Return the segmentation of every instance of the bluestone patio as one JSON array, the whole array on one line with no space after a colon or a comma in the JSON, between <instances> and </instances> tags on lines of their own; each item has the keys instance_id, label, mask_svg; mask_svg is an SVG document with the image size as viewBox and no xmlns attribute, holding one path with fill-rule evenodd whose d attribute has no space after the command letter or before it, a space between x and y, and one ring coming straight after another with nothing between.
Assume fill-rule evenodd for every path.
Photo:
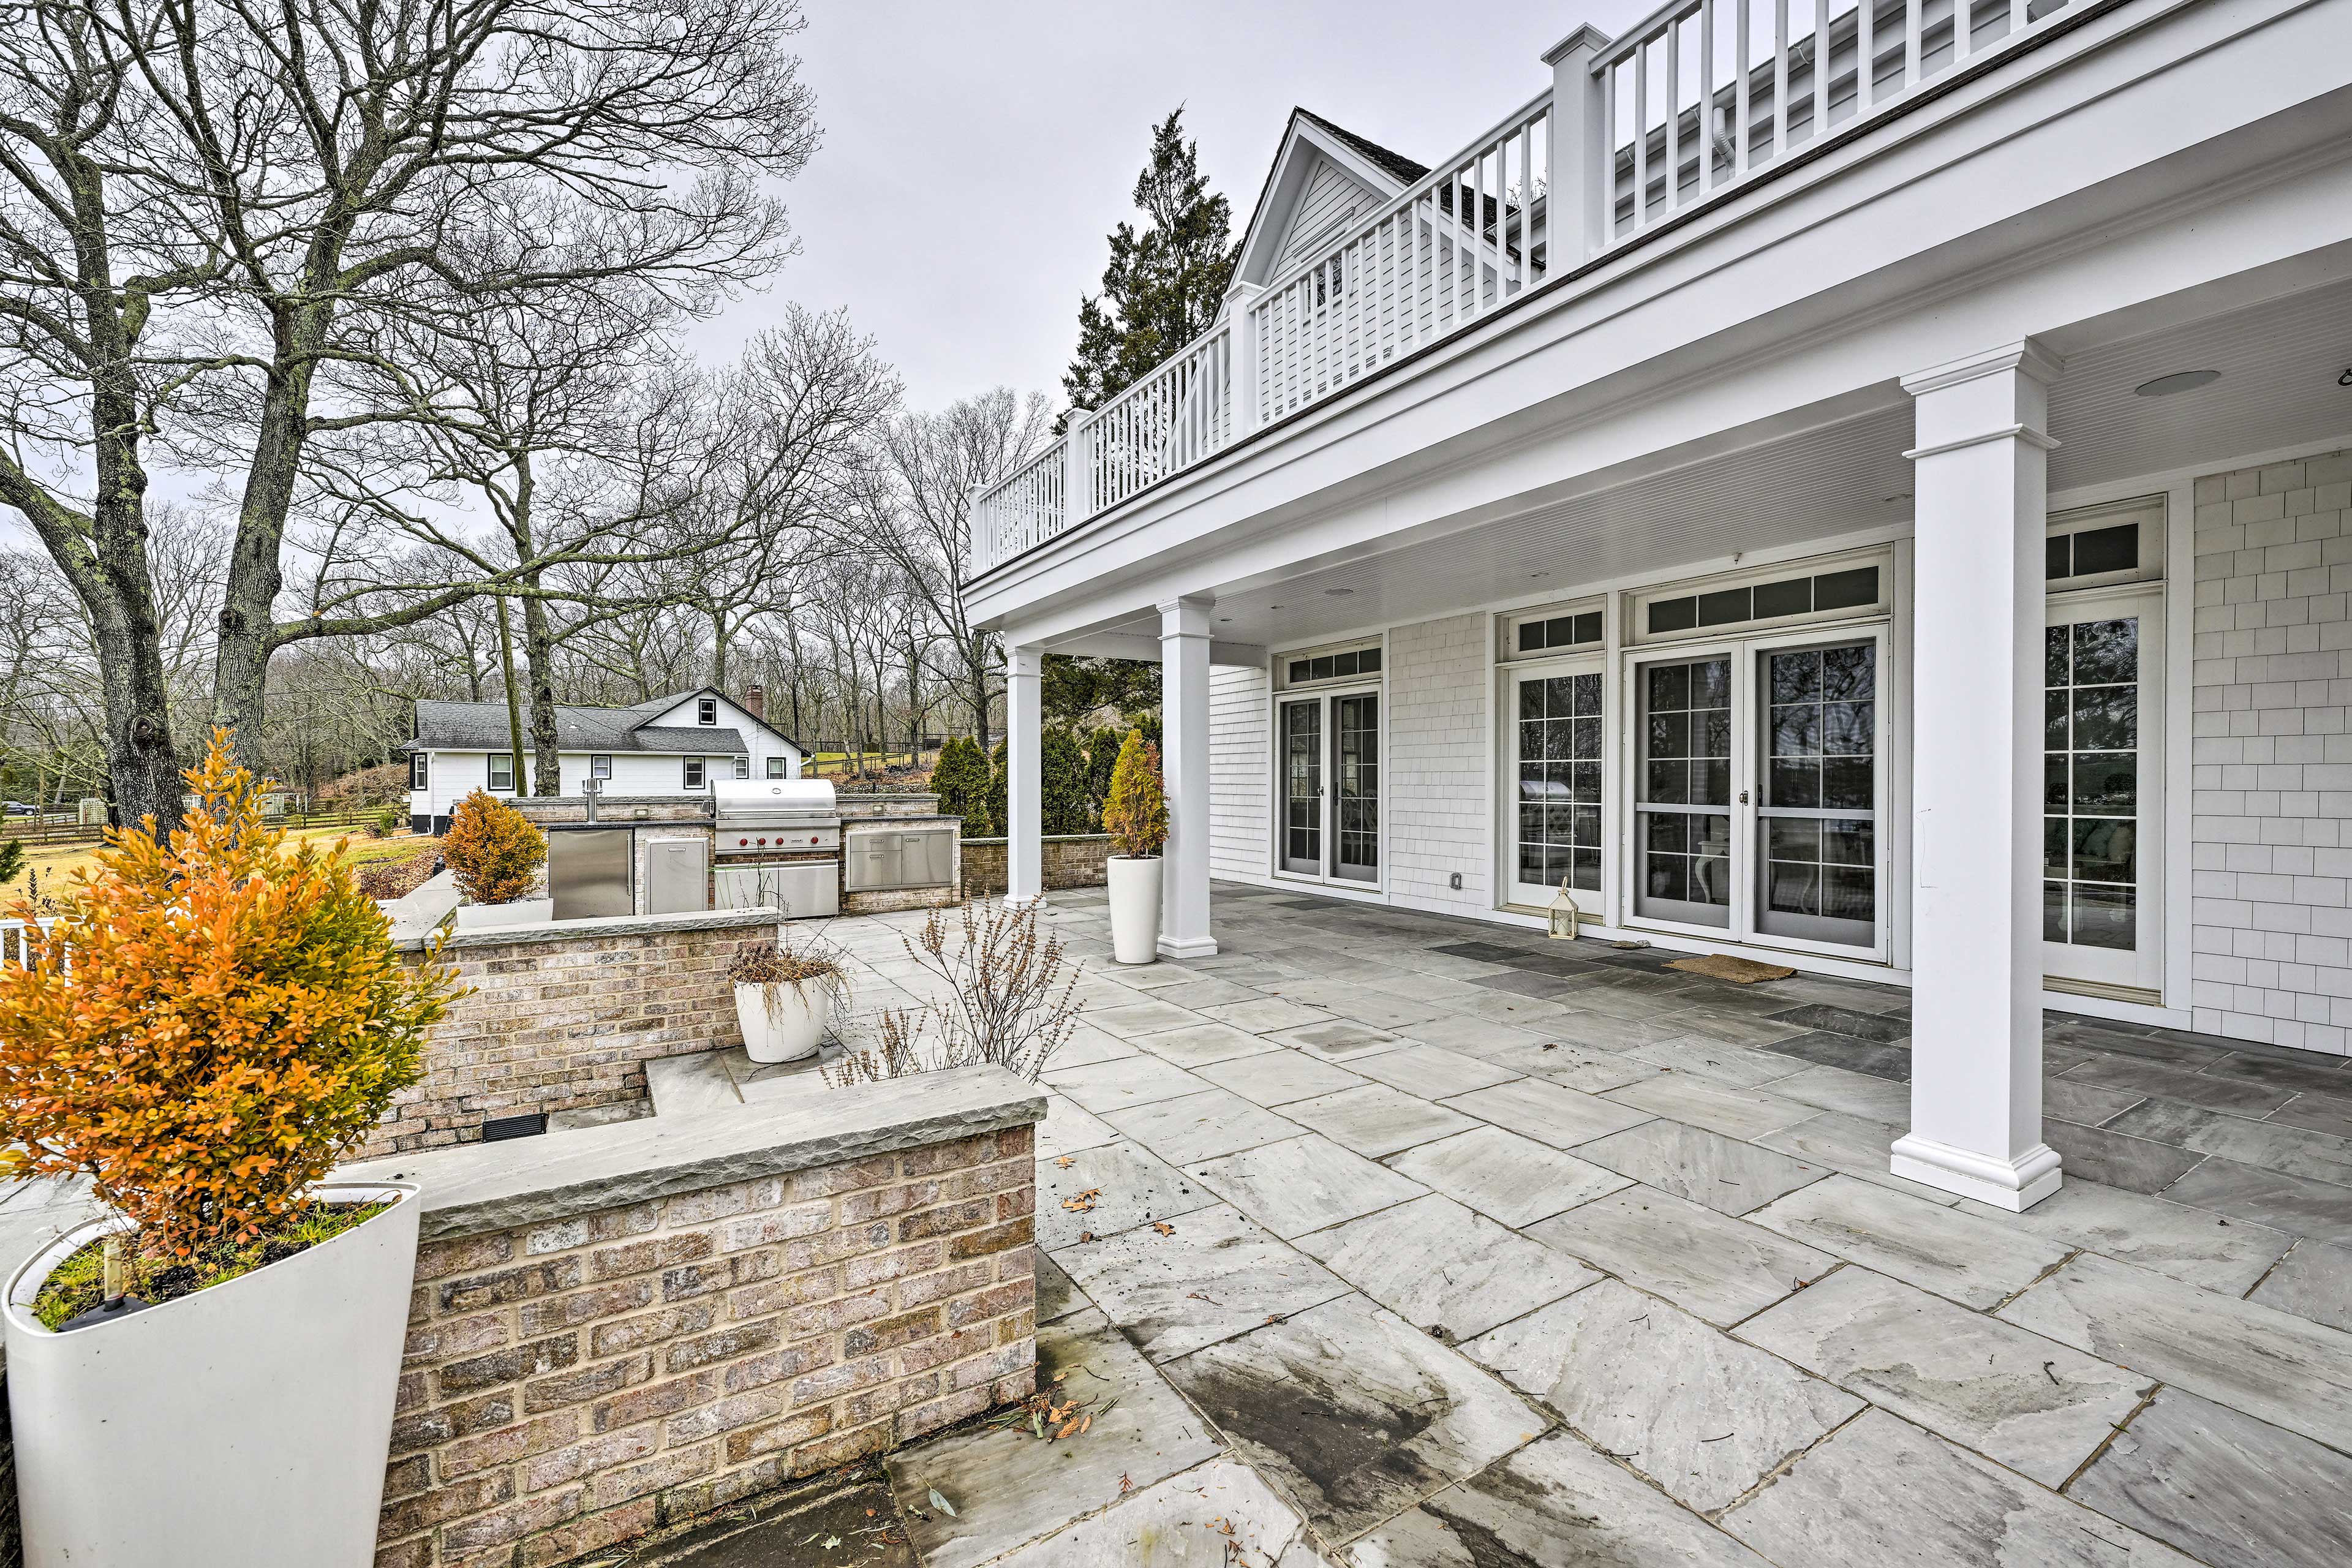
<instances>
[{"instance_id":1,"label":"bluestone patio","mask_svg":"<svg viewBox=\"0 0 2352 1568\"><path fill-rule=\"evenodd\" d=\"M2015 1215L1890 1176L1887 1151L1906 1121L1908 1010L1903 991L1805 976L1740 987L1670 970L1675 952L1564 942L1464 921L1240 886L1218 887L1215 957L1114 968L1100 892L1051 894L1049 922L1083 963L1084 1023L1046 1071L1053 1110L1039 1136L1039 1383L1097 1420L1063 1442L988 1426L908 1449L888 1462L901 1524L878 1523L871 1550L936 1565L1150 1563L1543 1564L2310 1564L2352 1554L2352 1074L2338 1058L2052 1016L2045 1035L2049 1140L2065 1157L2064 1190ZM835 926L879 980L899 971L890 921Z\"/></svg>"}]
</instances>

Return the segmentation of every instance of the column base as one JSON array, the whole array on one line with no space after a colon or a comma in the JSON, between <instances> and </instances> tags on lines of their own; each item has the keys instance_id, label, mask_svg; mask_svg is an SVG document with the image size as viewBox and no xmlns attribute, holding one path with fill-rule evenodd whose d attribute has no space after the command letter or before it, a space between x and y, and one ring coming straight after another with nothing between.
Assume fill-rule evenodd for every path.
<instances>
[{"instance_id":1,"label":"column base","mask_svg":"<svg viewBox=\"0 0 2352 1568\"><path fill-rule=\"evenodd\" d=\"M2021 1212L2058 1191L2063 1183L2060 1154L2042 1142L2012 1160L2004 1160L1908 1134L1893 1143L1889 1167L1891 1173L2011 1212Z\"/></svg>"},{"instance_id":2,"label":"column base","mask_svg":"<svg viewBox=\"0 0 2352 1568\"><path fill-rule=\"evenodd\" d=\"M1217 943L1212 937L1180 939L1162 934L1157 941L1157 952L1163 957L1181 959L1195 959L1216 955L1219 950Z\"/></svg>"},{"instance_id":3,"label":"column base","mask_svg":"<svg viewBox=\"0 0 2352 1568\"><path fill-rule=\"evenodd\" d=\"M1042 905L1045 901L1044 893L1009 894L1003 896L1002 902L1007 910L1018 910L1033 905Z\"/></svg>"}]
</instances>

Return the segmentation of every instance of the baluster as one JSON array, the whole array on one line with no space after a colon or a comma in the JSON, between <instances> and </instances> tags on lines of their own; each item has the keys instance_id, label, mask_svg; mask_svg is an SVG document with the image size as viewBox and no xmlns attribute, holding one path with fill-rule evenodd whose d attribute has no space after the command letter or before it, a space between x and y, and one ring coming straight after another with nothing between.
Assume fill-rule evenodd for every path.
<instances>
[{"instance_id":1,"label":"baluster","mask_svg":"<svg viewBox=\"0 0 2352 1568\"><path fill-rule=\"evenodd\" d=\"M1616 138L1619 120L1618 83L1622 63L1613 61L1604 69L1602 85L1604 133L1601 144L1603 227L1608 245L1613 247L1621 237L1617 211L1618 189Z\"/></svg>"},{"instance_id":2,"label":"baluster","mask_svg":"<svg viewBox=\"0 0 2352 1568\"><path fill-rule=\"evenodd\" d=\"M1815 15L1815 45L1811 66L1813 107L1809 141L1818 142L1826 132L1829 114L1830 63L1830 0L1812 0Z\"/></svg>"},{"instance_id":3,"label":"baluster","mask_svg":"<svg viewBox=\"0 0 2352 1568\"><path fill-rule=\"evenodd\" d=\"M1680 126L1679 100L1682 18L1678 16L1669 23L1666 34L1666 81L1664 208L1669 215L1679 207Z\"/></svg>"},{"instance_id":4,"label":"baluster","mask_svg":"<svg viewBox=\"0 0 2352 1568\"><path fill-rule=\"evenodd\" d=\"M1907 90L1921 79L1923 37L1926 20L1922 0L1906 0L1906 23L1904 89Z\"/></svg>"},{"instance_id":5,"label":"baluster","mask_svg":"<svg viewBox=\"0 0 2352 1568\"><path fill-rule=\"evenodd\" d=\"M2007 38L2013 39L2024 31L2030 22L2030 0L2011 0L2009 11L2010 18Z\"/></svg>"},{"instance_id":6,"label":"baluster","mask_svg":"<svg viewBox=\"0 0 2352 1568\"><path fill-rule=\"evenodd\" d=\"M1790 92L1789 0L1774 0L1773 66L1774 69L1773 121L1771 153L1773 159L1780 160L1787 151L1790 121L1789 101Z\"/></svg>"},{"instance_id":7,"label":"baluster","mask_svg":"<svg viewBox=\"0 0 2352 1568\"><path fill-rule=\"evenodd\" d=\"M1867 111L1875 101L1875 42L1874 32L1876 0L1856 0L1856 81L1855 113L1857 117Z\"/></svg>"},{"instance_id":8,"label":"baluster","mask_svg":"<svg viewBox=\"0 0 2352 1568\"><path fill-rule=\"evenodd\" d=\"M1715 185L1714 82L1715 0L1701 0L1699 44L1699 91L1697 130L1699 164L1697 188L1702 196Z\"/></svg>"},{"instance_id":9,"label":"baluster","mask_svg":"<svg viewBox=\"0 0 2352 1568\"><path fill-rule=\"evenodd\" d=\"M1634 74L1633 173L1634 176L1631 226L1637 233L1647 226L1647 123L1651 44L1646 41L1636 47L1633 57Z\"/></svg>"},{"instance_id":10,"label":"baluster","mask_svg":"<svg viewBox=\"0 0 2352 1568\"><path fill-rule=\"evenodd\" d=\"M1751 166L1751 71L1750 12L1753 0L1733 0L1737 7L1735 21L1735 66L1738 79L1734 98L1735 126L1733 179L1745 176Z\"/></svg>"}]
</instances>

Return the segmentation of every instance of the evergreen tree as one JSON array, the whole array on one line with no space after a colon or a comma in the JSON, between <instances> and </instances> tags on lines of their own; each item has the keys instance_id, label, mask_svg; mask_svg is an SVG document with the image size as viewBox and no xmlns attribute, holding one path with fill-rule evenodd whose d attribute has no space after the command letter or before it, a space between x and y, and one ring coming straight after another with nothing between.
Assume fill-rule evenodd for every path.
<instances>
[{"instance_id":1,"label":"evergreen tree","mask_svg":"<svg viewBox=\"0 0 2352 1568\"><path fill-rule=\"evenodd\" d=\"M1181 132L1181 106L1155 128L1150 159L1134 187L1133 203L1150 221L1140 233L1124 221L1109 235L1110 258L1102 278L1102 294L1081 300L1077 353L1063 380L1074 407L1095 410L1209 328L1216 318L1240 250L1230 236L1231 210L1226 197L1213 193L1197 163L1197 145Z\"/></svg>"},{"instance_id":2,"label":"evergreen tree","mask_svg":"<svg viewBox=\"0 0 2352 1568\"><path fill-rule=\"evenodd\" d=\"M1045 835L1084 834L1087 827L1087 761L1075 731L1059 725L1045 728L1041 738L1041 793L1040 806L1041 832Z\"/></svg>"},{"instance_id":3,"label":"evergreen tree","mask_svg":"<svg viewBox=\"0 0 2352 1568\"><path fill-rule=\"evenodd\" d=\"M1010 837L1008 742L1000 741L993 749L992 763L988 775L986 805L994 837Z\"/></svg>"},{"instance_id":4,"label":"evergreen tree","mask_svg":"<svg viewBox=\"0 0 2352 1568\"><path fill-rule=\"evenodd\" d=\"M1087 731L1085 737L1087 764L1087 804L1090 821L1099 824L1108 801L1114 769L1123 738L1123 731L1112 727L1102 727Z\"/></svg>"},{"instance_id":5,"label":"evergreen tree","mask_svg":"<svg viewBox=\"0 0 2352 1568\"><path fill-rule=\"evenodd\" d=\"M965 837L992 837L996 829L987 812L990 767L977 742L965 737L950 737L943 745L933 775L932 786L938 796L940 814L962 817Z\"/></svg>"}]
</instances>

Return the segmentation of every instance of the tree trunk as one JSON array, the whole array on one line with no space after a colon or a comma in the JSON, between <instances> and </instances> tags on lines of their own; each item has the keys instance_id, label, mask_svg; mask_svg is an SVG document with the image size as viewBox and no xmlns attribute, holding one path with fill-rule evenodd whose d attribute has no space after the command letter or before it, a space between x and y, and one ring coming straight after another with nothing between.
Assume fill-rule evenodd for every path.
<instances>
[{"instance_id":1,"label":"tree trunk","mask_svg":"<svg viewBox=\"0 0 2352 1568\"><path fill-rule=\"evenodd\" d=\"M525 597L522 605L526 659L529 666L535 795L550 798L562 795L562 779L553 670L555 640L545 601L534 595ZM533 573L524 579L529 586L537 588L539 574Z\"/></svg>"},{"instance_id":2,"label":"tree trunk","mask_svg":"<svg viewBox=\"0 0 2352 1568\"><path fill-rule=\"evenodd\" d=\"M512 638L504 595L495 596L509 723L511 761L516 769L522 766L524 752L520 700ZM526 782L518 778L512 781L513 793L519 796L526 793Z\"/></svg>"}]
</instances>

